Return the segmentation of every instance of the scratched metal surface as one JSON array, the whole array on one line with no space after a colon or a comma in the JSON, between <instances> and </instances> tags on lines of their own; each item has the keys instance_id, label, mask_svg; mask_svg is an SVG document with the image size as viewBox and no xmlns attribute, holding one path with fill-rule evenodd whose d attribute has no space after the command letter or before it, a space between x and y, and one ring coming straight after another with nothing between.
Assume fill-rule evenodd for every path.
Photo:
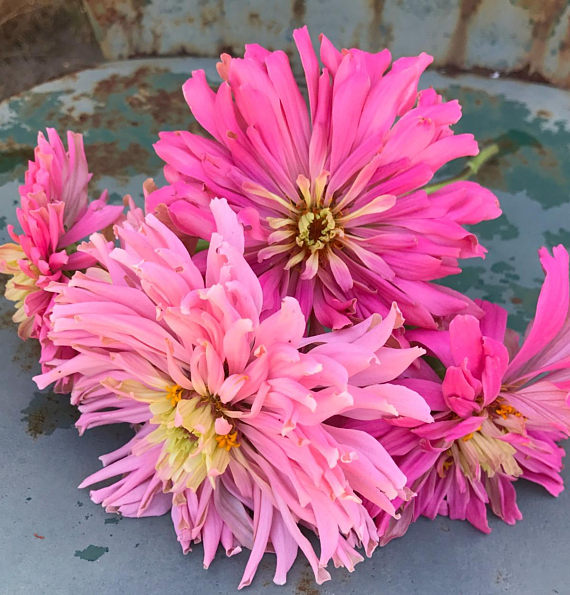
<instances>
[{"instance_id":1,"label":"scratched metal surface","mask_svg":"<svg viewBox=\"0 0 570 595\"><path fill-rule=\"evenodd\" d=\"M120 59L133 56L186 54L216 57L221 51L242 52L244 41L256 42L269 47L284 49L295 55L291 34L292 28L307 24L315 37L323 31L340 47L355 46L374 51L386 46L397 56L426 51L434 55L436 66L465 69L484 68L536 77L561 86L570 87L570 0L351 0L294 0L277 2L264 0L82 0L102 52L107 59Z\"/></svg>"},{"instance_id":2,"label":"scratched metal surface","mask_svg":"<svg viewBox=\"0 0 570 595\"><path fill-rule=\"evenodd\" d=\"M156 593L164 591L226 593L235 590L245 563L245 554L228 560L219 555L207 572L201 568L201 545L185 558L181 553L168 517L120 521L89 501L88 494L75 488L85 476L99 468L97 456L120 445L129 434L128 428L93 429L80 439L73 428L75 414L64 398L36 390L31 378L36 369L37 352L32 343L21 343L11 322L12 307L0 300L0 350L4 363L0 371L0 593ZM532 84L465 76L450 78L428 73L424 82L463 102L464 116L458 129L472 131L483 144L499 139L503 154L479 173L478 180L492 188L500 197L505 213L499 220L476 228L489 253L487 260L467 263L464 274L449 283L474 296L485 297L505 305L512 314L511 324L521 331L532 313L541 277L535 251L541 244L570 243L570 208L568 186L570 179L570 104L567 92ZM189 71L203 66L212 75L215 60L178 58L120 62L48 83L0 104L0 242L7 239L5 224L13 222L18 190L38 129L47 125L84 132L93 179L93 195L106 186L117 201L127 191L140 201L142 181L148 176L160 177L160 163L150 148L158 130L194 126L178 88ZM465 523L444 519L418 521L403 539L394 541L357 567L355 574L333 570L333 580L321 587L314 585L309 567L299 558L285 587L272 586L273 556L267 555L249 592L298 593L302 594L379 592L388 593L567 593L570 576L567 549L570 526L570 495L565 492L556 500L536 487L521 481L516 485L524 521L511 528L492 518L492 535L484 536ZM448 174L462 166L453 164Z\"/></svg>"}]
</instances>

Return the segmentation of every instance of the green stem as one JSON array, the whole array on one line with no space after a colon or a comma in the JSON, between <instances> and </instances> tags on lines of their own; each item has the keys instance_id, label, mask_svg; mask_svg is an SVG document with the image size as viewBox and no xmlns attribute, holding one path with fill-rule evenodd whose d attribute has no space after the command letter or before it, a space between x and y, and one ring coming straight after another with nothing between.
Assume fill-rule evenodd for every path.
<instances>
[{"instance_id":1,"label":"green stem","mask_svg":"<svg viewBox=\"0 0 570 595\"><path fill-rule=\"evenodd\" d=\"M205 240L201 239L198 239L195 250L195 254L196 253L209 249L209 242Z\"/></svg>"},{"instance_id":2,"label":"green stem","mask_svg":"<svg viewBox=\"0 0 570 595\"><path fill-rule=\"evenodd\" d=\"M478 173L478 172L485 163L499 153L500 150L498 142L483 148L478 155L467 161L465 168L463 169L461 173L454 177L425 187L424 189L428 195L454 182L463 181Z\"/></svg>"}]
</instances>

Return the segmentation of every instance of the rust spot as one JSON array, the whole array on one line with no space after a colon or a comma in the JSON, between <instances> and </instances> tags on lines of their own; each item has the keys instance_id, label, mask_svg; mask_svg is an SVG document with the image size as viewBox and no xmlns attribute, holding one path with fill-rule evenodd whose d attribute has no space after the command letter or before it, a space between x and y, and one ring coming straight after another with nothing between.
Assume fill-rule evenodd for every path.
<instances>
[{"instance_id":1,"label":"rust spot","mask_svg":"<svg viewBox=\"0 0 570 595\"><path fill-rule=\"evenodd\" d=\"M565 179L564 172L558 159L554 151L549 147L544 145L537 148L537 152L540 156L539 161L540 168L549 170L549 175L558 180L563 186L565 183Z\"/></svg>"},{"instance_id":2,"label":"rust spot","mask_svg":"<svg viewBox=\"0 0 570 595\"><path fill-rule=\"evenodd\" d=\"M162 129L191 129L195 123L179 87L169 91L149 83L149 74L167 72L163 69L142 67L130 75L113 75L96 83L92 98L97 102L93 113L76 113L73 106L65 110L55 110L47 114L47 121L58 121L58 127L81 131L98 129L115 130L129 126L140 126L148 116L152 120L150 130L151 134L157 134ZM122 95L121 100L126 102L130 109L120 110L110 108L109 97L116 94Z\"/></svg>"},{"instance_id":3,"label":"rust spot","mask_svg":"<svg viewBox=\"0 0 570 595\"><path fill-rule=\"evenodd\" d=\"M43 540L44 538L45 540L45 536L40 535L37 533L35 533L33 534L35 538Z\"/></svg>"},{"instance_id":4,"label":"rust spot","mask_svg":"<svg viewBox=\"0 0 570 595\"><path fill-rule=\"evenodd\" d=\"M118 141L88 144L85 148L87 159L91 170L95 172L94 179L103 176L109 176L114 178L119 181L124 182L128 181L130 174L129 170L135 165L139 171L144 172L147 168L147 163L149 159L149 152L139 144L135 143L131 143L125 148L120 148Z\"/></svg>"},{"instance_id":5,"label":"rust spot","mask_svg":"<svg viewBox=\"0 0 570 595\"><path fill-rule=\"evenodd\" d=\"M95 3L90 3L91 13L101 27L108 27L115 23L125 21L125 15L121 13L112 5L106 7L106 2L97 2Z\"/></svg>"},{"instance_id":6,"label":"rust spot","mask_svg":"<svg viewBox=\"0 0 570 595\"><path fill-rule=\"evenodd\" d=\"M465 61L466 45L468 37L469 22L477 11L482 1L483 0L461 0L459 18L449 45L448 54L448 60L449 64L462 67Z\"/></svg>"},{"instance_id":7,"label":"rust spot","mask_svg":"<svg viewBox=\"0 0 570 595\"><path fill-rule=\"evenodd\" d=\"M532 44L529 52L528 63L528 70L530 75L536 72L542 71L548 40L556 24L560 19L568 4L567 0L521 0L520 5L529 11L532 24Z\"/></svg>"},{"instance_id":8,"label":"rust spot","mask_svg":"<svg viewBox=\"0 0 570 595\"><path fill-rule=\"evenodd\" d=\"M163 68L152 68L148 66L142 66L129 75L122 75L114 74L98 82L95 86L93 92L93 97L105 100L111 94L122 93L130 91L141 86L149 87L146 81L150 74L159 74L169 72Z\"/></svg>"},{"instance_id":9,"label":"rust spot","mask_svg":"<svg viewBox=\"0 0 570 595\"><path fill-rule=\"evenodd\" d=\"M306 4L305 0L293 0L292 7L293 19L295 26L300 26L304 25L305 18L306 12Z\"/></svg>"},{"instance_id":10,"label":"rust spot","mask_svg":"<svg viewBox=\"0 0 570 595\"><path fill-rule=\"evenodd\" d=\"M223 10L220 5L215 6L211 5L207 5L202 7L200 14L201 23L202 27L209 27L217 24L222 21L223 15Z\"/></svg>"},{"instance_id":11,"label":"rust spot","mask_svg":"<svg viewBox=\"0 0 570 595\"><path fill-rule=\"evenodd\" d=\"M9 171L14 172L19 167L24 167L29 160L33 159L34 151L32 146L16 142L13 137L8 137L0 141L0 172L5 172Z\"/></svg>"},{"instance_id":12,"label":"rust spot","mask_svg":"<svg viewBox=\"0 0 570 595\"><path fill-rule=\"evenodd\" d=\"M389 46L393 39L392 32L392 26L386 26L383 22L382 16L385 4L385 0L370 0L370 9L372 14L368 30L368 43L372 51L378 51L383 47Z\"/></svg>"},{"instance_id":13,"label":"rust spot","mask_svg":"<svg viewBox=\"0 0 570 595\"><path fill-rule=\"evenodd\" d=\"M23 371L28 372L37 367L41 354L41 348L39 342L34 340L29 340L20 342L12 358L12 362L19 365Z\"/></svg>"},{"instance_id":14,"label":"rust spot","mask_svg":"<svg viewBox=\"0 0 570 595\"><path fill-rule=\"evenodd\" d=\"M29 145L16 142L12 136L5 137L7 138L0 139L0 153L11 153L18 152L27 153L31 154L31 159L33 156L33 147Z\"/></svg>"},{"instance_id":15,"label":"rust spot","mask_svg":"<svg viewBox=\"0 0 570 595\"><path fill-rule=\"evenodd\" d=\"M152 98L150 104L150 112L154 121L160 124L169 124L178 127L183 126L186 121L190 119L190 110L184 99L181 89L170 92L160 88Z\"/></svg>"},{"instance_id":16,"label":"rust spot","mask_svg":"<svg viewBox=\"0 0 570 595\"><path fill-rule=\"evenodd\" d=\"M523 300L521 298L514 296L509 300L514 304L522 304L523 302Z\"/></svg>"},{"instance_id":17,"label":"rust spot","mask_svg":"<svg viewBox=\"0 0 570 595\"><path fill-rule=\"evenodd\" d=\"M570 16L568 19L567 26L564 38L560 44L558 56L558 68L555 77L555 81L565 87L570 87Z\"/></svg>"},{"instance_id":18,"label":"rust spot","mask_svg":"<svg viewBox=\"0 0 570 595\"><path fill-rule=\"evenodd\" d=\"M249 23L254 26L259 26L261 25L261 21L259 13L254 12L250 13L249 12L248 19Z\"/></svg>"},{"instance_id":19,"label":"rust spot","mask_svg":"<svg viewBox=\"0 0 570 595\"><path fill-rule=\"evenodd\" d=\"M9 311L5 312L0 315L0 328L5 329L9 329L15 326L15 324L12 319L14 313L12 309Z\"/></svg>"},{"instance_id":20,"label":"rust spot","mask_svg":"<svg viewBox=\"0 0 570 595\"><path fill-rule=\"evenodd\" d=\"M295 591L296 595L320 595L320 590L316 587L314 577L310 568L306 568L303 573L298 583Z\"/></svg>"},{"instance_id":21,"label":"rust spot","mask_svg":"<svg viewBox=\"0 0 570 595\"><path fill-rule=\"evenodd\" d=\"M543 109L538 109L536 113L537 115L538 116L544 118L550 118L554 115L549 110Z\"/></svg>"}]
</instances>

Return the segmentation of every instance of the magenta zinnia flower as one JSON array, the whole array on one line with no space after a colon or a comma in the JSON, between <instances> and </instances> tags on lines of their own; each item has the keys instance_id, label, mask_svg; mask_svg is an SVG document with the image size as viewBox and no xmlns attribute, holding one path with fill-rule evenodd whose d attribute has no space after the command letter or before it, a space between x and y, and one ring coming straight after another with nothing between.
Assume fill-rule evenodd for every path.
<instances>
[{"instance_id":1,"label":"magenta zinnia flower","mask_svg":"<svg viewBox=\"0 0 570 595\"><path fill-rule=\"evenodd\" d=\"M202 71L195 71L182 90L195 118L213 139L186 132L162 132L155 151L166 161L165 176L171 185L148 196L147 208L150 212L164 203L181 231L207 239L213 225L202 205L213 196L225 196L246 227L246 258L260 279L264 294L264 308L270 313L276 311L285 295L295 296L307 317L312 312L324 327L339 328L377 312L385 315L396 300L409 324L435 328L436 318L460 312L480 313L469 299L454 291L428 282L459 272L458 259L485 255L475 236L461 226L497 217L500 213L496 197L473 182L456 182L428 196L422 188L442 165L458 157L477 154L478 147L471 134L454 135L449 127L461 118L458 101L445 102L433 89L417 92L419 76L433 59L426 54L393 62L388 50L373 54L354 49L338 51L325 36L321 36L321 70L306 27L293 33L304 68L309 102L309 111L294 78L284 51L270 52L257 45L248 45L243 60L223 55L217 70L224 81L216 92L212 91Z\"/></svg>"},{"instance_id":2,"label":"magenta zinnia flower","mask_svg":"<svg viewBox=\"0 0 570 595\"><path fill-rule=\"evenodd\" d=\"M95 263L87 254L75 252L75 244L89 234L103 229L114 222L121 215L122 206L107 206L107 191L98 199L88 203L87 188L90 176L84 152L82 135L71 132L67 132L68 152L54 129L47 129L48 140L40 131L34 161L29 162L24 185L20 186L21 207L17 209L17 217L23 232L17 235L12 225L8 229L14 242L0 246L0 272L11 275L6 286L5 296L16 303L17 310L13 317L14 322L19 324L18 332L23 340L32 337L40 340L42 344L42 362L53 358L52 347L47 337L49 326L48 318L53 296L46 288L53 282L64 282L74 271Z\"/></svg>"},{"instance_id":3,"label":"magenta zinnia flower","mask_svg":"<svg viewBox=\"0 0 570 595\"><path fill-rule=\"evenodd\" d=\"M403 534L410 523L422 515L433 518L439 513L454 519L466 519L483 532L490 532L487 522L487 503L498 517L511 525L523 517L516 504L516 495L513 483L519 477L538 483L556 497L563 489L561 472L564 452L556 443L570 435L570 404L568 392L570 373L569 274L568 253L561 245L554 248L552 257L544 247L539 252L546 276L538 301L536 316L521 347L516 333L506 328L507 312L498 306L481 301L485 316L479 321L471 316L457 316L451 321L448 331L417 330L406 333L408 339L426 347L429 353L439 359L445 370L443 382L424 361L416 375L400 381L421 393L430 403L435 422L429 425L410 423L405 427L396 427L386 422L369 422L358 426L377 436L408 476L408 485L418 496L402 505L402 517L396 521L379 512L379 528L384 541Z\"/></svg>"},{"instance_id":4,"label":"magenta zinnia flower","mask_svg":"<svg viewBox=\"0 0 570 595\"><path fill-rule=\"evenodd\" d=\"M307 323L296 300L287 296L275 313L261 322L262 296L261 284L243 257L243 230L224 199L210 203L217 230L211 237L204 278L175 234L150 214L144 220L135 213L116 230L122 247L113 249L101 236L92 236L91 246L80 248L103 266L76 274L68 284L59 286L52 317L54 344L73 347L79 353L36 380L41 388L63 376L75 374L74 400L91 403L82 427L118 421L146 420L131 442L102 459L106 467L83 482L83 487L116 477L115 483L91 492L93 500L127 516L161 514L171 507L173 523L185 553L193 542L204 541L204 566L210 563L220 542L230 556L244 546L252 550L240 586L249 585L265 550L277 554L276 583L283 583L300 547L307 558L319 583L330 577L324 568L330 559L350 569L362 558L355 548L362 546L369 556L378 542L377 530L361 498L394 515L391 499L407 499L406 479L378 442L366 433L341 427L343 419L374 419L401 415L425 422L431 421L428 404L413 390L388 383L424 352L421 348L397 349L384 346L394 329L404 322L395 305L383 321L376 315L349 329L303 339ZM302 525L318 533L321 548L319 557L298 526Z\"/></svg>"}]
</instances>

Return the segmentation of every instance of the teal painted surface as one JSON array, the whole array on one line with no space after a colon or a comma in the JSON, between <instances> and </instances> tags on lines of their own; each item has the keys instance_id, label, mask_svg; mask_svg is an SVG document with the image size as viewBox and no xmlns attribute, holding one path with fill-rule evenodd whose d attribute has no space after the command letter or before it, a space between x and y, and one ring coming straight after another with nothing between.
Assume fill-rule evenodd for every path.
<instances>
[{"instance_id":1,"label":"teal painted surface","mask_svg":"<svg viewBox=\"0 0 570 595\"><path fill-rule=\"evenodd\" d=\"M38 393L30 377L37 371L37 352L32 343L21 343L11 322L12 305L0 300L0 464L2 470L0 550L0 593L151 593L196 590L211 593L234 592L245 563L246 553L228 560L220 554L207 572L202 569L200 544L187 558L182 555L169 518L123 519L118 524L76 488L83 478L100 467L96 457L121 445L130 434L129 428L95 428L80 438L72 427L74 411L65 401L57 404L49 393ZM448 283L475 297L484 297L505 305L512 314L511 324L521 331L532 313L542 276L536 255L537 247L570 240L568 183L570 179L570 104L567 93L550 88L467 76L453 79L429 73L424 82L462 101L464 116L457 130L473 132L482 145L502 139L503 152L480 172L477 180L493 189L501 200L505 214L499 220L476 226L475 230L489 250L488 259L465 262L465 272ZM94 172L92 197L107 186L117 201L127 191L140 201L143 179L160 175L160 161L153 155L151 145L159 130L194 126L178 88L191 70L204 66L215 80L213 60L163 59L115 64L49 83L0 105L0 242L7 239L5 224L14 222L19 187L39 129L51 124L63 132L67 126L84 133L91 168ZM514 528L492 519L493 534L485 537L464 523L444 519L418 521L403 539L394 541L357 567L355 574L333 570L333 581L317 588L306 563L299 559L291 571L288 585L281 589L271 586L274 556L266 555L249 593L446 593L564 593L570 580L566 551L570 529L570 495L566 491L556 500L531 485L518 484L519 504L525 519ZM446 172L451 175L463 167L457 162ZM97 554L96 564L84 563Z\"/></svg>"}]
</instances>

